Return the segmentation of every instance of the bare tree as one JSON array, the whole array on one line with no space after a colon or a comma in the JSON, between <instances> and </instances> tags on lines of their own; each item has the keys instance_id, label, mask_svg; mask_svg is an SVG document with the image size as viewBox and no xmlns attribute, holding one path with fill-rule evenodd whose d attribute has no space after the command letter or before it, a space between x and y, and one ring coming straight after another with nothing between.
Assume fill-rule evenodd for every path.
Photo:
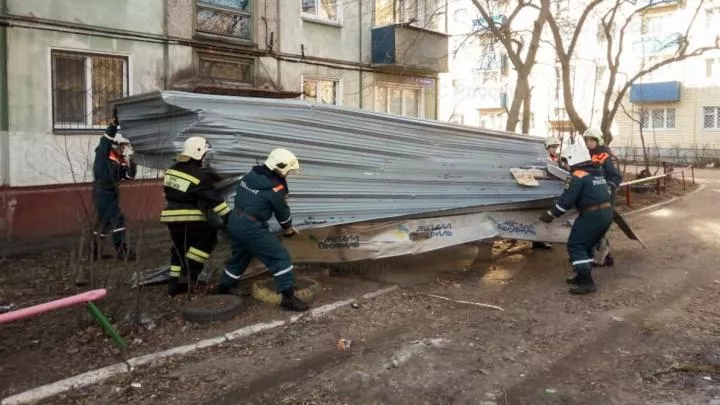
<instances>
[{"instance_id":1,"label":"bare tree","mask_svg":"<svg viewBox=\"0 0 720 405\"><path fill-rule=\"evenodd\" d=\"M627 80L619 85L618 74L624 74L621 64L628 28L651 8L676 3L676 0L656 0L640 2L645 5L638 5L638 0L614 0L610 2L601 0L592 0L584 6L580 15L575 21L564 20L551 14L546 18L553 37L558 62L561 66L564 104L570 120L580 133L589 127L576 110L573 95L571 76L574 54L581 34L589 17L597 11L601 13L600 21L606 46L605 55L609 75L603 101L601 128L606 144L612 143L611 125L629 90L639 79L665 66L697 56L719 47L717 39L714 44L697 47L690 51L690 33L697 16L702 8L704 0L699 1L694 13L683 34L679 34L664 46L677 46L676 51L662 60L649 64L643 64L636 72L627 74ZM604 12L598 9L601 4L612 3ZM571 38L566 46L567 37ZM619 25L618 33L614 32Z\"/></svg>"},{"instance_id":2,"label":"bare tree","mask_svg":"<svg viewBox=\"0 0 720 405\"><path fill-rule=\"evenodd\" d=\"M536 57L546 20L550 15L550 0L540 0L538 5L531 0L520 0L504 22L498 24L491 14L491 0L485 0L484 4L479 0L473 0L473 4L482 17L493 39L502 45L507 53L509 59L517 73L517 80L511 105L508 111L506 130L514 132L520 119L521 108L523 111L522 124L522 132L526 134L529 132L531 108L531 89L529 77L536 61ZM524 10L531 9L534 5L539 11L528 38L527 32L519 30L513 30L512 25L518 15Z\"/></svg>"}]
</instances>

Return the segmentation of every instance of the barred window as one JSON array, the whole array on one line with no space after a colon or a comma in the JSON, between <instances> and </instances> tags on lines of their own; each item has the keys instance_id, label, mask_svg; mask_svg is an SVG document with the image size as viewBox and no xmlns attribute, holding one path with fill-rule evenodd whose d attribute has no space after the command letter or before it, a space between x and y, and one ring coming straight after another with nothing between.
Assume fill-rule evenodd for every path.
<instances>
[{"instance_id":1,"label":"barred window","mask_svg":"<svg viewBox=\"0 0 720 405\"><path fill-rule=\"evenodd\" d=\"M252 18L250 4L250 0L197 0L196 30L201 32L231 37L249 41L252 40Z\"/></svg>"},{"instance_id":2,"label":"barred window","mask_svg":"<svg viewBox=\"0 0 720 405\"><path fill-rule=\"evenodd\" d=\"M79 130L102 129L106 127L112 118L112 111L108 102L128 95L128 58L120 56L89 54L61 51L51 51L52 65L52 98L53 130Z\"/></svg>"},{"instance_id":3,"label":"barred window","mask_svg":"<svg viewBox=\"0 0 720 405\"><path fill-rule=\"evenodd\" d=\"M303 92L302 99L308 101L326 104L339 104L338 90L339 86L339 81L331 79L321 79L309 77L303 77Z\"/></svg>"},{"instance_id":4,"label":"barred window","mask_svg":"<svg viewBox=\"0 0 720 405\"><path fill-rule=\"evenodd\" d=\"M642 107L640 111L640 120L643 129L676 129L676 108L646 108Z\"/></svg>"},{"instance_id":5,"label":"barred window","mask_svg":"<svg viewBox=\"0 0 720 405\"><path fill-rule=\"evenodd\" d=\"M720 129L720 106L707 106L703 108L703 129Z\"/></svg>"}]
</instances>

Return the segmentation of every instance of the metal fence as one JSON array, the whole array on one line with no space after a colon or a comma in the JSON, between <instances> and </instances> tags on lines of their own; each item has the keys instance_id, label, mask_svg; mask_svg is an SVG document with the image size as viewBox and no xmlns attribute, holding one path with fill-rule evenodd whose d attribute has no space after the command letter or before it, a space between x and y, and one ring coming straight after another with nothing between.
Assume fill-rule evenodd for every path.
<instances>
[{"instance_id":1,"label":"metal fence","mask_svg":"<svg viewBox=\"0 0 720 405\"><path fill-rule=\"evenodd\" d=\"M689 148L672 147L670 148L655 148L651 147L647 149L648 157L652 165L658 165L663 162L667 162L675 164L691 164L697 167L704 167L709 165L712 167L720 167L720 147L709 147ZM620 160L629 163L640 163L644 162L644 155L641 147L613 147L613 150Z\"/></svg>"}]
</instances>

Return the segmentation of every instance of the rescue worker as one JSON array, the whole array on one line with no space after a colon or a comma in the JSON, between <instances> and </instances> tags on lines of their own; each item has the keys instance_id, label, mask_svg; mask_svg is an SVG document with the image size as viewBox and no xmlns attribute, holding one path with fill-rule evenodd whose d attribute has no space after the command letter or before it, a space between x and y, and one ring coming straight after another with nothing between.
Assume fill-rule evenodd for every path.
<instances>
[{"instance_id":1,"label":"rescue worker","mask_svg":"<svg viewBox=\"0 0 720 405\"><path fill-rule=\"evenodd\" d=\"M164 189L167 207L161 212L161 222L166 223L172 240L170 275L168 294L172 296L191 291L217 243L217 229L208 222L208 216L216 216L222 219L223 224L227 224L230 208L214 185L220 178L215 172L204 166L203 162L211 148L206 139L197 135L186 139L182 152L175 163L167 169L164 175ZM183 273L187 277L189 284L180 283L180 277Z\"/></svg>"},{"instance_id":2,"label":"rescue worker","mask_svg":"<svg viewBox=\"0 0 720 405\"><path fill-rule=\"evenodd\" d=\"M297 157L289 150L282 148L272 150L263 165L257 165L247 174L241 178L237 186L234 209L227 227L232 245L232 256L226 265L222 278L217 290L218 294L229 294L231 289L244 272L253 257L257 258L273 274L276 291L282 295L281 308L294 311L304 311L309 309L309 305L295 296L294 289L295 281L291 256L276 235L270 232L267 221L274 215L283 230L283 236L290 237L298 233L292 225L291 211L286 200L289 192L286 177L301 169Z\"/></svg>"},{"instance_id":3,"label":"rescue worker","mask_svg":"<svg viewBox=\"0 0 720 405\"><path fill-rule=\"evenodd\" d=\"M548 154L549 159L554 162L559 163L558 147L560 146L560 142L557 138L553 137L548 137L545 141L545 148ZM543 242L536 241L532 243L531 249L535 250L538 249L552 249L552 244Z\"/></svg>"},{"instance_id":4,"label":"rescue worker","mask_svg":"<svg viewBox=\"0 0 720 405\"><path fill-rule=\"evenodd\" d=\"M125 237L126 233L125 220L119 206L119 185L121 181L135 178L137 166L132 156L132 150L129 140L117 133L118 125L117 117L115 116L96 147L93 165L93 200L97 216L97 227L94 233L103 240L109 230L111 234L118 260L135 260L135 253L128 248ZM97 238L94 238L92 246L94 259L99 259L99 248Z\"/></svg>"},{"instance_id":5,"label":"rescue worker","mask_svg":"<svg viewBox=\"0 0 720 405\"><path fill-rule=\"evenodd\" d=\"M615 205L616 189L622 182L622 173L619 167L619 161L608 146L604 146L604 139L601 131L594 128L590 128L584 132L583 137L591 155L593 161L603 167L605 173L605 177L611 192L611 203L614 209ZM614 259L611 253L608 239L605 235L596 247L597 254L595 256L594 265L601 266L614 266Z\"/></svg>"},{"instance_id":6,"label":"rescue worker","mask_svg":"<svg viewBox=\"0 0 720 405\"><path fill-rule=\"evenodd\" d=\"M583 142L572 141L561 150L561 161L567 165L571 175L566 181L564 191L553 208L542 215L539 220L549 223L564 214L574 205L580 213L572 227L567 244L568 251L575 275L566 281L573 286L568 291L572 294L586 294L596 291L596 286L591 275L594 247L605 234L612 223L613 213L610 201L610 193L601 167L593 162L586 146Z\"/></svg>"}]
</instances>

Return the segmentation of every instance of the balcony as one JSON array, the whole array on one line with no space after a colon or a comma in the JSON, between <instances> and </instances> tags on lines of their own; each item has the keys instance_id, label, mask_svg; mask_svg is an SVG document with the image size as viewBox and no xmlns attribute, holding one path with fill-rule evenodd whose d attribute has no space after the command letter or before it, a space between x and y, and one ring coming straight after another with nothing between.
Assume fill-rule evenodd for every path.
<instances>
[{"instance_id":1,"label":"balcony","mask_svg":"<svg viewBox=\"0 0 720 405\"><path fill-rule=\"evenodd\" d=\"M630 91L630 102L634 104L672 103L679 102L681 97L681 83L677 81L670 82L645 83L632 85Z\"/></svg>"},{"instance_id":2,"label":"balcony","mask_svg":"<svg viewBox=\"0 0 720 405\"><path fill-rule=\"evenodd\" d=\"M385 71L390 73L405 72L420 74L435 74L448 72L448 57L449 35L404 24L393 24L372 29L371 40L372 67L380 71Z\"/></svg>"}]
</instances>

